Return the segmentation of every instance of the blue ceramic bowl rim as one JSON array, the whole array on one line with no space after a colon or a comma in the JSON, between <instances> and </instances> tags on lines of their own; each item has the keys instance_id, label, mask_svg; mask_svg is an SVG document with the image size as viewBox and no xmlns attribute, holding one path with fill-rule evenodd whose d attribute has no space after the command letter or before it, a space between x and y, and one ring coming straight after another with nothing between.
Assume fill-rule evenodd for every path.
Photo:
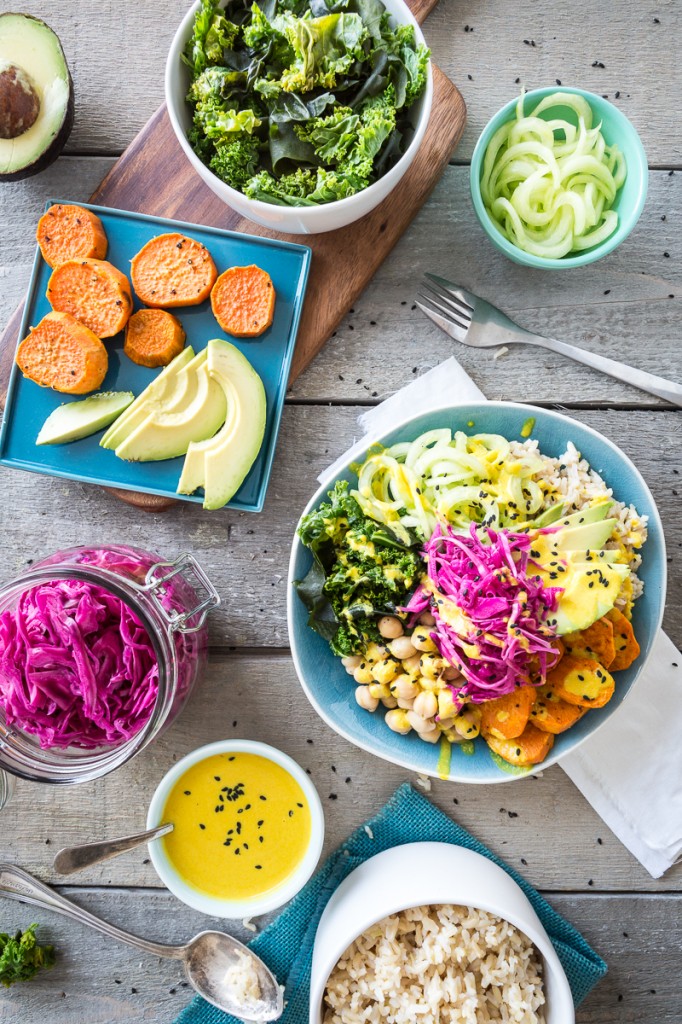
<instances>
[{"instance_id":1,"label":"blue ceramic bowl rim","mask_svg":"<svg viewBox=\"0 0 682 1024\"><path fill-rule=\"evenodd\" d=\"M525 252L505 238L493 223L484 205L480 192L480 175L486 149L492 135L503 123L511 120L518 101L517 96L504 105L488 122L481 133L473 151L470 168L470 191L475 212L481 225L493 244L513 261L539 269L564 269L588 265L609 254L629 236L640 218L646 199L648 188L648 164L646 154L639 135L633 124L619 108L599 95L585 90L563 86L538 88L524 94L524 104L539 100L553 93L566 93L579 95L588 101L595 114L599 114L599 108L608 108L621 123L625 135L630 135L628 147L621 146L628 164L628 175L636 171L639 186L635 203L626 217L620 214L617 230L600 244L575 256L566 256L559 259L550 259Z\"/></svg>"},{"instance_id":2,"label":"blue ceramic bowl rim","mask_svg":"<svg viewBox=\"0 0 682 1024\"><path fill-rule=\"evenodd\" d=\"M596 733L625 702L645 669L652 654L653 639L661 630L665 605L667 582L667 566L664 533L657 504L643 476L627 455L613 442L598 431L557 411L522 403L484 400L441 405L399 421L372 441L381 444L390 434L406 428L426 414L452 416L462 409L488 411L497 409L518 411L525 416L534 413L566 425L569 429L576 426L605 446L627 465L633 479L637 481L650 502L648 530L650 535L655 531L660 543L660 581L658 589L658 610L651 633L652 641L645 657L641 658L634 675L619 705L594 723L593 728L583 736L575 740L569 749L558 754L554 753L523 775L501 773L495 778L480 778L450 771L445 781L481 785L506 783L529 777L560 762L562 758L573 752ZM409 755L393 757L374 749L370 743L350 734L327 710L316 697L305 676L299 653L294 610L299 599L293 585L298 558L305 550L295 531L292 544L287 581L287 621L292 660L301 686L310 703L325 723L335 732L353 745L385 761L421 774L443 779L436 770L430 771L423 764L415 762ZM353 458L341 469L337 468L325 474L319 486L301 514L296 529L302 518L320 504L330 486L348 469ZM567 431L566 443L572 439ZM616 493L615 500L621 500Z\"/></svg>"}]
</instances>

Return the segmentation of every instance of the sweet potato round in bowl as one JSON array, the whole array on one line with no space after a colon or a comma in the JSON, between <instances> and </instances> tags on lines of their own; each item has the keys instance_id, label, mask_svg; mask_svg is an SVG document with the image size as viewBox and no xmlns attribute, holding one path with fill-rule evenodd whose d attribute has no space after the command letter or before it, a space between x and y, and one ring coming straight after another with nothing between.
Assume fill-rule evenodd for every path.
<instances>
[{"instance_id":1,"label":"sweet potato round in bowl","mask_svg":"<svg viewBox=\"0 0 682 1024\"><path fill-rule=\"evenodd\" d=\"M191 111L186 99L190 83L189 70L182 61L182 54L193 29L195 15L201 4L197 0L183 19L172 42L166 66L165 81L165 96L170 121L184 153L194 170L220 199L244 217L270 229L293 234L314 234L345 227L369 213L391 193L410 167L424 138L430 116L433 93L433 76L430 60L425 90L409 109L409 118L414 134L404 154L383 176L363 190L346 198L315 206L298 207L277 205L247 197L244 193L228 185L199 159L187 137L192 125ZM413 25L417 44L425 42L421 29L404 0L382 0L387 11L397 24Z\"/></svg>"},{"instance_id":2,"label":"sweet potato round in bowl","mask_svg":"<svg viewBox=\"0 0 682 1024\"><path fill-rule=\"evenodd\" d=\"M542 453L557 459L571 441L614 492L614 500L635 505L640 515L649 516L648 538L642 549L642 564L637 573L644 584L644 593L634 603L633 628L642 652L632 665L617 674L615 694L609 703L582 716L570 729L557 736L548 757L531 770L542 770L558 761L596 731L620 705L645 666L660 627L665 599L666 565L663 532L654 499L637 469L626 455L601 433L561 413L514 403L480 402L442 407L416 417L408 416L387 435L372 439L385 446L413 440L425 431L443 428L522 439L522 429L531 416L535 421L532 434ZM382 712L371 714L356 704L353 680L323 638L308 626L308 611L293 587L293 582L304 578L311 564L311 554L296 535L293 544L289 569L288 624L293 659L300 681L311 703L328 725L355 745L388 761L417 772L461 782L482 783L502 783L530 774L529 770L500 765L482 740L475 740L472 755L453 745L449 768L440 763L441 743L425 743L413 732L403 736L388 729ZM355 476L350 466L324 480L302 514L318 508L338 478L355 485Z\"/></svg>"}]
</instances>

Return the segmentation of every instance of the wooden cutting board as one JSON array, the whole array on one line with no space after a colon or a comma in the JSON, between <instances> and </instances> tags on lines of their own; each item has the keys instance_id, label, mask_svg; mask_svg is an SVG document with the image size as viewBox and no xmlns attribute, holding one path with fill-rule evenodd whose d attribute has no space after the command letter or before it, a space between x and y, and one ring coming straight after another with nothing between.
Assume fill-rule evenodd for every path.
<instances>
[{"instance_id":1,"label":"wooden cutting board","mask_svg":"<svg viewBox=\"0 0 682 1024\"><path fill-rule=\"evenodd\" d=\"M417 156L399 184L381 205L361 220L337 231L307 236L281 234L255 224L229 208L203 183L184 156L168 119L165 106L159 108L110 171L91 197L93 203L151 215L188 221L241 232L279 238L309 245L313 254L309 279L290 377L293 381L312 361L427 199L460 139L466 123L466 108L462 95L450 80L434 65L434 94L429 126ZM0 340L0 409L4 403L24 305L17 308ZM148 511L159 511L170 506L168 499L126 491L111 491L124 500ZM420 24L438 0L406 0Z\"/></svg>"}]
</instances>

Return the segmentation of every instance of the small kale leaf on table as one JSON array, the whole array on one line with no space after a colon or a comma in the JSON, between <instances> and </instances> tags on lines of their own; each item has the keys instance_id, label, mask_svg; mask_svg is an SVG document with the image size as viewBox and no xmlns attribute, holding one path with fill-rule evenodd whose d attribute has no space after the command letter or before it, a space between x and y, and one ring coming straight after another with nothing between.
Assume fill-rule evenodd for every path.
<instances>
[{"instance_id":1,"label":"small kale leaf on table","mask_svg":"<svg viewBox=\"0 0 682 1024\"><path fill-rule=\"evenodd\" d=\"M34 977L41 969L51 968L55 962L55 951L52 945L39 946L35 933L38 925L33 923L25 931L18 930L14 936L7 933L0 933L0 984L8 988L16 982L27 981Z\"/></svg>"}]
</instances>

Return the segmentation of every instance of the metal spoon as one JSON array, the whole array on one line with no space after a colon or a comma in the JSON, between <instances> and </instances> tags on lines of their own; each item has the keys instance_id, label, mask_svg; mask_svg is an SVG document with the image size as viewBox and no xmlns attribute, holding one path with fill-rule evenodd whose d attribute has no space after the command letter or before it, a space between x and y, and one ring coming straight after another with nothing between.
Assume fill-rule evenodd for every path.
<instances>
[{"instance_id":1,"label":"metal spoon","mask_svg":"<svg viewBox=\"0 0 682 1024\"><path fill-rule=\"evenodd\" d=\"M53 863L54 869L61 874L68 875L116 856L120 854L156 839L172 831L174 827L172 823L167 823L150 830L130 836L104 841L78 845L61 849L55 856Z\"/></svg>"},{"instance_id":2,"label":"metal spoon","mask_svg":"<svg viewBox=\"0 0 682 1024\"><path fill-rule=\"evenodd\" d=\"M283 993L274 976L260 959L241 943L229 935L214 931L203 931L183 947L156 943L135 936L116 927L74 904L23 870L11 864L0 863L0 894L15 900L58 912L76 921L86 924L103 933L156 956L179 960L183 963L187 978L196 991L211 1004L229 1014L247 1021L264 1022L277 1020L283 1012ZM236 991L241 967L247 969L252 966L255 970L258 981L259 996L251 997L247 991ZM232 980L233 969L237 978Z\"/></svg>"}]
</instances>

